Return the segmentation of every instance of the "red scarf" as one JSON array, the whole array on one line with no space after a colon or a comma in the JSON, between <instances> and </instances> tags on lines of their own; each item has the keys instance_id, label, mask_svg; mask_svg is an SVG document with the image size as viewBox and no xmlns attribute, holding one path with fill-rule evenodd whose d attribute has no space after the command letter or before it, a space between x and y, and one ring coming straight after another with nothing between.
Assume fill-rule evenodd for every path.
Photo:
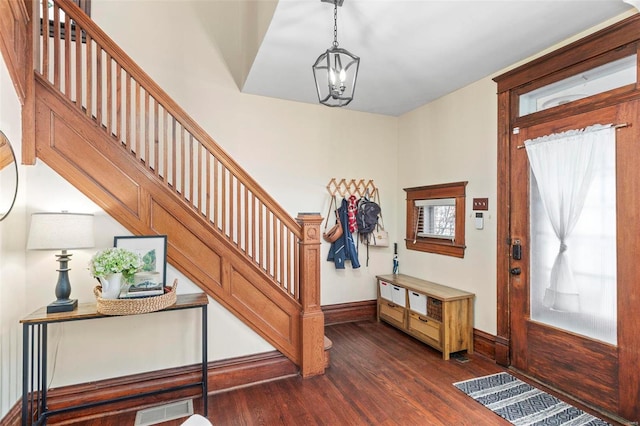
<instances>
[{"instance_id":1,"label":"red scarf","mask_svg":"<svg viewBox=\"0 0 640 426\"><path fill-rule=\"evenodd\" d=\"M349 232L353 233L357 231L356 213L357 209L357 201L355 195L351 195L348 200L348 218Z\"/></svg>"}]
</instances>

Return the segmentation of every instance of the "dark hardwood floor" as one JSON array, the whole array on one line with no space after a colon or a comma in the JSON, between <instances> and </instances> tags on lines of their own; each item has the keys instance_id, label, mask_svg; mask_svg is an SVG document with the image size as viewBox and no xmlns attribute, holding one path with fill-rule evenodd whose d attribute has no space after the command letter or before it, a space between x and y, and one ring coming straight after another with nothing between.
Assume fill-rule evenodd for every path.
<instances>
[{"instance_id":1,"label":"dark hardwood floor","mask_svg":"<svg viewBox=\"0 0 640 426\"><path fill-rule=\"evenodd\" d=\"M297 378L269 383L242 391L225 393L212 398L209 418L216 425L289 425L456 425L500 424L501 420L453 387L452 382L502 370L492 362L476 356L466 363L442 360L438 352L383 323L359 322L327 327L326 334L332 341L331 366L324 376L304 380Z\"/></svg>"},{"instance_id":2,"label":"dark hardwood floor","mask_svg":"<svg viewBox=\"0 0 640 426\"><path fill-rule=\"evenodd\" d=\"M332 340L331 365L325 375L304 380L298 377L280 380L209 396L209 419L215 426L232 425L498 425L510 424L454 388L451 383L505 370L489 359L476 355L469 355L467 363L455 360L443 361L440 353L386 324L372 321L333 325L326 328L326 336ZM135 413L127 413L95 420L72 423L77 426L97 426L134 425ZM162 423L166 426L180 425L185 419ZM197 413L202 407L196 399L193 405Z\"/></svg>"}]
</instances>

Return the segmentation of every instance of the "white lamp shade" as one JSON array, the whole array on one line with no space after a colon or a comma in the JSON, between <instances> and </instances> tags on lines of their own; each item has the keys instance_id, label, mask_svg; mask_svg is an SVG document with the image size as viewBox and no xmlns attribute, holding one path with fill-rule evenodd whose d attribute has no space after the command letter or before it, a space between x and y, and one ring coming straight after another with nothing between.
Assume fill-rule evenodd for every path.
<instances>
[{"instance_id":1,"label":"white lamp shade","mask_svg":"<svg viewBox=\"0 0 640 426\"><path fill-rule=\"evenodd\" d=\"M70 213L63 212L61 213L36 213L32 214L31 223L27 245L27 249L34 250L59 250L89 248L94 247L94 235L93 214Z\"/></svg>"}]
</instances>

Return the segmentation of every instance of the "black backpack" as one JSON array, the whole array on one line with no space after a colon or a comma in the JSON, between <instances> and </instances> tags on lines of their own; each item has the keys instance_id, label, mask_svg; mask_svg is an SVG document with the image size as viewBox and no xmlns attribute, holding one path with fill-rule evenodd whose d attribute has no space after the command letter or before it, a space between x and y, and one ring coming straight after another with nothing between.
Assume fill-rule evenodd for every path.
<instances>
[{"instance_id":1,"label":"black backpack","mask_svg":"<svg viewBox=\"0 0 640 426\"><path fill-rule=\"evenodd\" d=\"M360 239L367 248L367 255L366 264L368 267L369 255L369 243L371 234L375 231L378 224L378 217L381 211L380 205L364 197L359 200L356 213L356 219L358 232Z\"/></svg>"},{"instance_id":2,"label":"black backpack","mask_svg":"<svg viewBox=\"0 0 640 426\"><path fill-rule=\"evenodd\" d=\"M380 206L376 203L365 198L362 198L358 203L356 214L357 229L360 236L366 238L368 241L368 234L374 232L378 223L378 217L381 211Z\"/></svg>"}]
</instances>

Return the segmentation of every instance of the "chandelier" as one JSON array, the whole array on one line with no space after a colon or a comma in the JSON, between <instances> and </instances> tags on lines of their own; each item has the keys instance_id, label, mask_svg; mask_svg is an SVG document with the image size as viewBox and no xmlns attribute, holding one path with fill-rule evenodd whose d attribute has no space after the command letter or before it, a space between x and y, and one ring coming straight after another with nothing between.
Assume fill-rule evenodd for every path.
<instances>
[{"instance_id":1,"label":"chandelier","mask_svg":"<svg viewBox=\"0 0 640 426\"><path fill-rule=\"evenodd\" d=\"M333 107L339 107L347 105L353 100L360 58L356 56L344 49L338 47L337 34L337 14L338 2L341 6L344 0L320 0L324 2L332 2L334 5L334 40L332 46L318 57L313 66L313 70L319 102L322 104Z\"/></svg>"}]
</instances>

